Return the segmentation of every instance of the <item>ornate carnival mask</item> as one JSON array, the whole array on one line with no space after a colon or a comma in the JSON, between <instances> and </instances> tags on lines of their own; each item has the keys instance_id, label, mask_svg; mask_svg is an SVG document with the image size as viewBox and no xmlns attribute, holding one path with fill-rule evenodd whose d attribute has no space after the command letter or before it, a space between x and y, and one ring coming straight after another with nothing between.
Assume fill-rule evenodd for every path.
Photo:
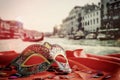
<instances>
[{"instance_id":1,"label":"ornate carnival mask","mask_svg":"<svg viewBox=\"0 0 120 80\"><path fill-rule=\"evenodd\" d=\"M70 73L72 71L69 65L69 63L64 50L62 47L56 44L54 44L52 45L47 42L45 42L44 45L46 47L50 50L50 54L52 58L57 64L60 70L62 70L64 72Z\"/></svg>"},{"instance_id":2,"label":"ornate carnival mask","mask_svg":"<svg viewBox=\"0 0 120 80\"><path fill-rule=\"evenodd\" d=\"M63 48L60 46L56 44L54 44L52 45L47 42L45 42L44 45L37 44L33 44L29 46L25 49L24 50L19 56L12 61L10 65L15 66L17 70L17 72L23 76L25 76L33 74L44 71L49 69L52 64L52 63L56 62L60 70L62 70L64 72L70 73L71 71L71 69L69 65L68 60L65 53ZM63 57L58 57L58 56L62 56Z\"/></svg>"},{"instance_id":3,"label":"ornate carnival mask","mask_svg":"<svg viewBox=\"0 0 120 80\"><path fill-rule=\"evenodd\" d=\"M22 76L26 76L32 74L33 74L47 70L51 65L53 62L52 58L49 53L50 53L48 48L47 48L42 45L37 44L33 44L33 45L28 46L18 57L11 62L11 65L15 66L17 69L18 73L22 75Z\"/></svg>"}]
</instances>

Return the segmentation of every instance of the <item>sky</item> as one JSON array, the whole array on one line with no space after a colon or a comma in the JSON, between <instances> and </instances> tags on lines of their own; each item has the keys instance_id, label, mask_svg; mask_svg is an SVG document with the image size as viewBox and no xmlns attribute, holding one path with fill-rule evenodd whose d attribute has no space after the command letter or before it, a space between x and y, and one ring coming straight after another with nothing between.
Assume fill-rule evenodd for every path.
<instances>
[{"instance_id":1,"label":"sky","mask_svg":"<svg viewBox=\"0 0 120 80\"><path fill-rule=\"evenodd\" d=\"M42 32L52 32L54 26L62 24L62 20L66 18L69 14L69 13L74 7L75 6L84 6L86 4L93 4L91 3L99 4L97 3L101 1L99 0L0 0L0 18L4 20L14 20L21 21L23 23L23 27L26 29L35 30Z\"/></svg>"}]
</instances>

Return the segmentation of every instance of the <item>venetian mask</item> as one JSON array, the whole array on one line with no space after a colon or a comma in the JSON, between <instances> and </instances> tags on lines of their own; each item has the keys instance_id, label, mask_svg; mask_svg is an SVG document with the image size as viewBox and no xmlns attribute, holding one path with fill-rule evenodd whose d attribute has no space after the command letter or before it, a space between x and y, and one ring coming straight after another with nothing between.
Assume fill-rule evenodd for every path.
<instances>
[{"instance_id":1,"label":"venetian mask","mask_svg":"<svg viewBox=\"0 0 120 80\"><path fill-rule=\"evenodd\" d=\"M53 62L52 57L50 56L48 48L47 48L42 45L37 44L33 44L33 45L28 46L18 57L11 62L11 65L15 66L17 69L18 73L22 75L22 76L26 76L32 74L33 74L47 70L49 68Z\"/></svg>"},{"instance_id":2,"label":"venetian mask","mask_svg":"<svg viewBox=\"0 0 120 80\"><path fill-rule=\"evenodd\" d=\"M69 63L64 50L62 47L56 44L54 44L52 45L47 42L45 42L44 45L50 49L50 54L52 58L57 64L61 71L62 70L64 72L70 73L72 71L69 65Z\"/></svg>"}]
</instances>

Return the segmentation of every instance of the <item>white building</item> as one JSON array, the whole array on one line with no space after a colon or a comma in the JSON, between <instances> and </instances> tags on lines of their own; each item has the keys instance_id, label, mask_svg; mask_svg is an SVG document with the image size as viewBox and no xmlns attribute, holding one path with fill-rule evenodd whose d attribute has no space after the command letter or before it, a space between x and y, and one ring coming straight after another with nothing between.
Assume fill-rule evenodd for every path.
<instances>
[{"instance_id":1,"label":"white building","mask_svg":"<svg viewBox=\"0 0 120 80\"><path fill-rule=\"evenodd\" d=\"M72 34L72 32L74 32L78 30L79 30L79 29L81 26L80 19L81 21L80 17L81 19L81 13L82 7L78 6L75 6L70 12L68 16L68 17L63 20L63 24L62 25L65 30L66 30L67 34Z\"/></svg>"},{"instance_id":2,"label":"white building","mask_svg":"<svg viewBox=\"0 0 120 80\"><path fill-rule=\"evenodd\" d=\"M96 32L101 26L101 14L100 7L99 7L93 4L91 5L89 5L88 4L84 6L82 12L82 26L84 29L84 31L92 32Z\"/></svg>"}]
</instances>

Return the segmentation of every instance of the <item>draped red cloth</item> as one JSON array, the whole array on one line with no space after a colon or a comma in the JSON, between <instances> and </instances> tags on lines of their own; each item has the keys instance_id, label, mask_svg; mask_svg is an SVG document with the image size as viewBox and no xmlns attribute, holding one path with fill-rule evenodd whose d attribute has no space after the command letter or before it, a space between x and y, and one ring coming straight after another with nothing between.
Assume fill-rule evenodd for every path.
<instances>
[{"instance_id":1,"label":"draped red cloth","mask_svg":"<svg viewBox=\"0 0 120 80\"><path fill-rule=\"evenodd\" d=\"M70 50L67 50L66 53L71 69L72 67L72 72L68 74L64 75L59 75L54 72L51 72L47 71L41 72L33 75L27 76L29 77L25 77L14 79L15 80L39 80L44 78L46 80L105 80L106 75L111 77L107 80L119 80L120 78L120 60L119 56L120 54L113 55L112 53L112 55L98 56L99 55L86 54L86 57L79 56L77 57L74 56L74 53L75 49L74 51ZM19 54L14 51L6 51L4 52L0 52L0 66L2 67L9 64L12 60L18 56ZM33 56L31 59L26 62L26 64L36 64L42 61L38 56ZM17 72L14 70L10 71L4 71L7 73L6 77L4 76L5 77L0 76L0 80L9 80L8 77L11 73L12 74ZM103 74L103 76L97 78L93 78L93 76L98 72L102 72ZM64 58L60 56L58 56L57 59L59 61L63 61L64 63ZM81 50L77 50L77 52L81 52ZM0 75L2 74L0 71Z\"/></svg>"}]
</instances>

